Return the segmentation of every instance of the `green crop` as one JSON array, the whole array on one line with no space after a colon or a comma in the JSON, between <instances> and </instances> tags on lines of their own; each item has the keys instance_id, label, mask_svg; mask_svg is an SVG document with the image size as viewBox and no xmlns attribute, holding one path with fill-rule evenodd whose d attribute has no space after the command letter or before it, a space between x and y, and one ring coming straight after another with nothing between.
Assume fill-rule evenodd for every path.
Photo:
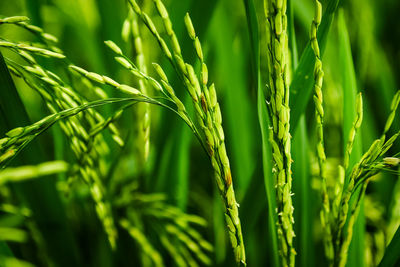
<instances>
[{"instance_id":1,"label":"green crop","mask_svg":"<svg viewBox=\"0 0 400 267\"><path fill-rule=\"evenodd\" d=\"M228 1L124 0L59 1L7 0L0 3L0 167L0 267L29 266L304 266L397 266L400 262L398 250L400 244L399 119L400 91L396 91L398 73L395 28L399 26L392 11L400 8L399 4L357 0L350 3L337 0L320 1L260 0Z\"/></svg>"}]
</instances>

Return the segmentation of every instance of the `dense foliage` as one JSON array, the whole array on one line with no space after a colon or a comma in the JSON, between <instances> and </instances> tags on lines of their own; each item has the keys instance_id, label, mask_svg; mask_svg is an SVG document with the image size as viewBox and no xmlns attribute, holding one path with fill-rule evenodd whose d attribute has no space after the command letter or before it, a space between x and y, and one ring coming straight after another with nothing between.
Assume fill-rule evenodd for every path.
<instances>
[{"instance_id":1,"label":"dense foliage","mask_svg":"<svg viewBox=\"0 0 400 267\"><path fill-rule=\"evenodd\" d=\"M400 92L398 88L400 54L397 50L399 22L396 12L400 7L398 1L282 0L207 1L181 0L72 0L5 0L0 2L0 266L246 266L397 266L400 262L400 185L398 169L400 165L399 116Z\"/></svg>"}]
</instances>

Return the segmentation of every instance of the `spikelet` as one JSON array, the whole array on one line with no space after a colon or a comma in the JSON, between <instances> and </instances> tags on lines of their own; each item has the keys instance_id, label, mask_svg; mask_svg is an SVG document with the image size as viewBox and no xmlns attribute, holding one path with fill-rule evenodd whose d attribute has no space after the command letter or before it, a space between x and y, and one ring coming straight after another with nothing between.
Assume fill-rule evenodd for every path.
<instances>
[{"instance_id":1,"label":"spikelet","mask_svg":"<svg viewBox=\"0 0 400 267\"><path fill-rule=\"evenodd\" d=\"M273 149L272 154L274 161L274 174L276 189L276 198L278 218L277 225L279 250L283 266L294 266L295 262L295 251L293 241L295 234L293 228L294 221L293 216L292 194L291 147L291 136L289 132L290 126L289 89L288 66L288 46L287 23L286 9L287 5L286 1L264 1L267 31L267 43L268 49L267 53L269 74L268 84L270 90L267 94L271 97L267 101L270 105L270 116L272 125L269 136L269 140Z\"/></svg>"},{"instance_id":2,"label":"spikelet","mask_svg":"<svg viewBox=\"0 0 400 267\"><path fill-rule=\"evenodd\" d=\"M159 43L160 47L164 54L174 66L176 71L181 78L191 98L195 108L195 112L204 137L201 139L205 148L211 159L211 163L214 169L216 182L221 195L223 197L225 206L225 216L231 243L237 263L242 265L246 264L245 252L238 208L233 188L229 159L226 152L225 143L225 137L222 125L222 119L214 85L208 86L208 74L207 67L204 63L200 42L195 32L189 16L186 14L185 21L189 35L192 39L198 57L201 62L202 68L200 78L196 75L193 66L185 62L181 53L181 49L167 11L161 0L154 0L157 12L161 18L171 46L171 51L167 46L165 41L160 35L150 17L142 11L138 4L134 0L130 0L129 2L133 10L142 20ZM164 78L163 84L168 85ZM162 72L160 76L165 76Z\"/></svg>"}]
</instances>

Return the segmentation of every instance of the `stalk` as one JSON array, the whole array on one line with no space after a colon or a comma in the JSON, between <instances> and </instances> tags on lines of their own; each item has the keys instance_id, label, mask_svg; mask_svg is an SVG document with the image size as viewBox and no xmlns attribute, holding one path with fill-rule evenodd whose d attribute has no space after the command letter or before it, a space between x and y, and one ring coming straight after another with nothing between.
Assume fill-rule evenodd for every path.
<instances>
[{"instance_id":1,"label":"stalk","mask_svg":"<svg viewBox=\"0 0 400 267\"><path fill-rule=\"evenodd\" d=\"M317 37L317 33L322 17L322 4L317 0L315 0L315 15L311 25L310 36L311 47L315 55L314 76L314 96L313 96L315 107L315 112L317 135L317 153L319 168L319 174L321 181L322 205L320 216L321 225L324 232L323 239L325 254L330 265L332 265L334 256L334 251L332 238L331 219L331 208L326 181L326 159L324 143L324 137L323 128L324 120L323 97L322 89L324 73L322 69L322 61L320 55L320 51Z\"/></svg>"},{"instance_id":2,"label":"stalk","mask_svg":"<svg viewBox=\"0 0 400 267\"><path fill-rule=\"evenodd\" d=\"M82 125L78 117L68 117L66 120L60 123L61 128L69 139L71 148L79 162L80 168L70 177L75 177L79 174L89 186L91 195L94 200L97 214L104 227L112 248L115 248L116 244L117 233L114 223L111 209L111 205L106 197L105 189L101 178L102 174L96 167L103 164L101 156L108 148L103 139L99 138L95 139ZM76 93L56 75L39 66L35 60L22 51L17 51L19 54L30 66L21 66L9 60L9 63L14 73L18 74L32 88L38 91L46 101L46 105L52 113L56 113L60 110L74 108L86 102L80 95ZM92 126L99 122L100 124L104 119L96 112L93 111L83 114L81 119L85 119ZM40 85L37 80L41 81Z\"/></svg>"},{"instance_id":3,"label":"stalk","mask_svg":"<svg viewBox=\"0 0 400 267\"><path fill-rule=\"evenodd\" d=\"M292 162L291 151L291 137L289 131L290 127L289 88L289 77L288 73L289 69L289 59L286 10L288 1L264 0L267 30L267 35L269 78L269 100L269 113L272 123L270 130L270 139L274 164L273 170L276 188L276 198L278 218L277 225L279 249L283 266L294 266L295 262L295 251L293 241L295 234L293 228L294 221L293 217L292 192L292 175L291 166Z\"/></svg>"},{"instance_id":4,"label":"stalk","mask_svg":"<svg viewBox=\"0 0 400 267\"><path fill-rule=\"evenodd\" d=\"M150 123L151 119L150 112L150 105L147 103L141 103L135 108L136 116L136 129L137 133L136 146L137 157L139 165L139 168L143 168L147 160L149 154L150 144ZM147 69L145 59L143 51L143 44L141 36L139 29L137 15L132 13L131 22L132 31L134 47L136 54L136 63L138 68L142 73L147 74ZM140 78L139 83L139 89L142 94L148 95L148 92L145 80Z\"/></svg>"},{"instance_id":5,"label":"stalk","mask_svg":"<svg viewBox=\"0 0 400 267\"><path fill-rule=\"evenodd\" d=\"M191 97L203 136L201 139L208 155L209 155L214 172L217 185L225 207L225 218L231 244L237 264L245 266L246 262L245 249L244 245L238 208L232 182L232 177L229 159L226 152L224 131L222 125L222 117L214 84L208 85L208 72L207 67L203 60L203 54L200 42L196 34L189 16L184 17L189 36L193 41L197 56L202 65L200 79L196 74L192 65L185 62L181 53L181 47L174 31L167 11L161 0L153 0L158 13L161 18L171 46L171 51L165 41L160 35L151 18L145 13L141 9L135 0L129 0L129 3L134 11L142 20L156 39L162 51L174 67L181 79Z\"/></svg>"},{"instance_id":6,"label":"stalk","mask_svg":"<svg viewBox=\"0 0 400 267\"><path fill-rule=\"evenodd\" d=\"M393 162L387 158L383 159L383 164L376 161L380 157L384 155L393 144L400 134L399 131L385 142L387 133L391 127L394 120L397 109L400 103L400 91L398 91L392 101L389 115L385 125L384 131L380 139L375 140L374 142L356 165L354 166L350 175L348 184L341 197L340 207L336 223L335 240L335 266L345 267L347 260L347 256L353 233L353 227L355 222L361 205L361 201L365 193L369 178L376 174L386 166L390 167L397 166L397 159ZM358 114L350 133L351 137L361 125L362 115L362 107L361 96L360 94L357 103ZM350 207L350 198L356 194L358 186L362 187L358 194L356 203ZM348 144L348 149L352 146ZM350 137L349 143L352 142Z\"/></svg>"},{"instance_id":7,"label":"stalk","mask_svg":"<svg viewBox=\"0 0 400 267\"><path fill-rule=\"evenodd\" d=\"M222 117L220 107L217 98L216 90L214 84L208 85L208 72L206 64L204 62L203 53L199 39L196 34L189 15L185 15L185 24L189 35L192 40L198 58L201 64L200 81L192 73L194 68L187 66L187 73L185 74L189 79L192 85L197 87L200 82L201 91L198 97L200 101L193 101L200 125L205 135L205 139L208 153L210 157L219 191L223 199L225 207L225 219L227 224L229 236L236 261L239 265L246 265L245 249L244 245L238 208L233 187L232 178L230 167L230 163L225 146L225 137L222 125Z\"/></svg>"}]
</instances>

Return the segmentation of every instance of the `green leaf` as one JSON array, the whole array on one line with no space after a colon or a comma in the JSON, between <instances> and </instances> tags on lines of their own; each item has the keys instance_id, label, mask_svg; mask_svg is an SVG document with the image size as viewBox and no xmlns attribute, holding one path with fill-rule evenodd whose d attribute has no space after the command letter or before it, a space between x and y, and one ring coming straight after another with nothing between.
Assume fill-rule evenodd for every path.
<instances>
[{"instance_id":1,"label":"green leaf","mask_svg":"<svg viewBox=\"0 0 400 267\"><path fill-rule=\"evenodd\" d=\"M349 36L345 20L343 10L340 10L338 18L339 48L339 61L342 79L343 99L343 148L345 149L347 143L350 130L353 126L353 122L356 116L356 106L357 84L354 67ZM361 203L360 211L354 225L354 235L350 246L348 259L350 266L364 266L364 251L365 221L363 207L365 206ZM362 156L362 149L361 136L359 133L356 137L349 162L350 170ZM352 206L361 192L357 192L350 202L350 206Z\"/></svg>"},{"instance_id":2,"label":"green leaf","mask_svg":"<svg viewBox=\"0 0 400 267\"><path fill-rule=\"evenodd\" d=\"M397 266L400 262L400 252L399 254L400 248L400 228L399 226L395 234L386 249L383 257L381 261L378 266L379 267L392 267Z\"/></svg>"},{"instance_id":3,"label":"green leaf","mask_svg":"<svg viewBox=\"0 0 400 267\"><path fill-rule=\"evenodd\" d=\"M13 254L6 242L2 241L0 241L0 256L9 256L9 257L13 256Z\"/></svg>"},{"instance_id":4,"label":"green leaf","mask_svg":"<svg viewBox=\"0 0 400 267\"><path fill-rule=\"evenodd\" d=\"M193 139L191 132L185 124L180 121L172 121L173 127L168 134L162 153L161 157L159 170L156 182L155 191L162 191L167 193L171 202L176 204L179 207L185 211L188 199L189 189L190 146ZM184 100L185 106L191 107L191 98L187 95Z\"/></svg>"},{"instance_id":5,"label":"green leaf","mask_svg":"<svg viewBox=\"0 0 400 267\"><path fill-rule=\"evenodd\" d=\"M308 137L307 133L305 116L303 115L300 120L298 128L292 140L293 170L293 176L294 208L296 239L297 246L296 250L298 254L299 261L298 262L299 266L309 267L314 265L314 243L309 241L313 239L313 222L312 218L313 214L313 192L311 188L311 181L309 155Z\"/></svg>"},{"instance_id":6,"label":"green leaf","mask_svg":"<svg viewBox=\"0 0 400 267\"><path fill-rule=\"evenodd\" d=\"M296 40L296 36L294 24L294 15L293 0L288 0L288 12L287 10L288 17L288 29L289 47L291 58L291 68L290 73L291 73L297 68L298 62L298 53Z\"/></svg>"}]
</instances>

